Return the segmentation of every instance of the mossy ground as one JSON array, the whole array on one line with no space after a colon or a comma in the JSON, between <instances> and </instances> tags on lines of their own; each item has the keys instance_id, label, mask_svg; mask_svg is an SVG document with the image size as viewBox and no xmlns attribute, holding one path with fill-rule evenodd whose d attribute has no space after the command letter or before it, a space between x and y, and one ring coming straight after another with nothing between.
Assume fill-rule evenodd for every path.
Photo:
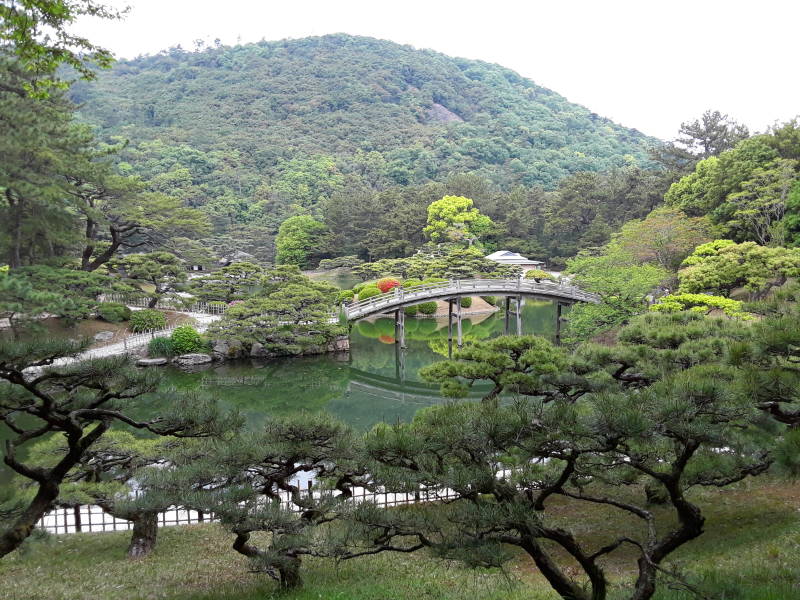
<instances>
[{"instance_id":1,"label":"mossy ground","mask_svg":"<svg viewBox=\"0 0 800 600\"><path fill-rule=\"evenodd\" d=\"M276 598L287 600L336 599L382 600L389 599L435 599L540 600L556 598L530 561L522 554L504 571L471 571L457 564L433 559L421 553L413 555L384 555L337 564L330 561L306 560L303 571L304 588L282 594L270 579L248 572L248 562L230 549L231 536L215 524L162 528L157 550L145 560L131 561L125 558L128 533L73 534L28 543L25 549L0 561L1 596L8 600L96 600L103 599L250 600ZM722 490L705 490L694 495L707 517L706 533L674 554L672 564L715 600L787 600L800 597L800 483L761 479ZM582 537L592 543L606 538L621 527L634 531L637 525L602 509L592 513L590 520L575 521L574 506L559 505L555 519L580 523ZM611 555L605 565L614 582L612 598L625 598L631 578L633 551L625 547ZM663 586L657 600L688 600L692 595Z\"/></svg>"}]
</instances>

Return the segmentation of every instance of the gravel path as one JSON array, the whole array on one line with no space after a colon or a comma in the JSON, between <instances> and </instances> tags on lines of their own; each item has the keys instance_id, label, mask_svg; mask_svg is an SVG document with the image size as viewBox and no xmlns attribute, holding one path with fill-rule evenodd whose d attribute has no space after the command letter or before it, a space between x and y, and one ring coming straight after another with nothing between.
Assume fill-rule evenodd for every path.
<instances>
[{"instance_id":1,"label":"gravel path","mask_svg":"<svg viewBox=\"0 0 800 600\"><path fill-rule=\"evenodd\" d=\"M153 336L163 335L172 331L175 327L158 332L156 332L152 335L146 334L142 334L131 336L125 341L107 345L102 347L88 350L73 357L65 357L54 362L52 366L61 366L90 359L101 358L124 354L134 349L139 348L147 344ZM181 312L185 315L195 320L195 327L200 334L205 331L210 324L220 319L220 315L212 315L201 313ZM135 307L129 307L135 310L139 309Z\"/></svg>"}]
</instances>

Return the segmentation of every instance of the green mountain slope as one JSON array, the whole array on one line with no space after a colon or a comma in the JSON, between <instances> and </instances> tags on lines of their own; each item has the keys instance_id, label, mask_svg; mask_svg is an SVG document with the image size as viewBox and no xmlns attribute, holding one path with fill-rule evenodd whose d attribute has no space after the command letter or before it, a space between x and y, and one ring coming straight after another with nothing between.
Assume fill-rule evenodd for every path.
<instances>
[{"instance_id":1,"label":"green mountain slope","mask_svg":"<svg viewBox=\"0 0 800 600\"><path fill-rule=\"evenodd\" d=\"M105 135L120 135L134 141L134 148L144 141L160 140L164 145L143 154L180 154L158 168L186 167L195 185L205 185L212 198L231 188L238 196L251 197L264 177L280 173L285 160L316 155L332 155L342 173L363 171L362 160L352 158L359 152L377 151L388 184L405 185L443 179L450 172L474 171L506 189L516 184L554 187L562 177L576 171L605 171L627 164L647 165L646 148L655 141L633 129L624 128L499 65L451 57L375 39L338 34L329 36L206 49L200 52L172 51L118 63L94 82L74 85L72 99L83 104L82 115ZM147 178L156 175L152 157L131 154L132 169ZM229 183L209 183L207 174L228 170Z\"/></svg>"}]
</instances>

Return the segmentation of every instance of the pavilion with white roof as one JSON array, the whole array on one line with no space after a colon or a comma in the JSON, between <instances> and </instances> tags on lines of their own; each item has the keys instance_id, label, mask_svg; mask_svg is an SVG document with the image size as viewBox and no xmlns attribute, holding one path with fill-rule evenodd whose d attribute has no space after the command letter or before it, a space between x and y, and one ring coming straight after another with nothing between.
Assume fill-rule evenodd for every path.
<instances>
[{"instance_id":1,"label":"pavilion with white roof","mask_svg":"<svg viewBox=\"0 0 800 600\"><path fill-rule=\"evenodd\" d=\"M533 269L540 269L544 267L545 263L541 261L537 261L529 259L517 253L505 250L499 250L485 257L485 258L501 264L520 266L525 271Z\"/></svg>"}]
</instances>

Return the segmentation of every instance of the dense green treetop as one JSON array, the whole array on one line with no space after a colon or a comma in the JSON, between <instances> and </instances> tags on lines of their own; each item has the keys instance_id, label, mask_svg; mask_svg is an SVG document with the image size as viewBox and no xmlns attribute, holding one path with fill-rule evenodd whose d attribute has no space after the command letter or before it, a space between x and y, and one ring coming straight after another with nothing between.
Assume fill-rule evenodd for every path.
<instances>
[{"instance_id":1,"label":"dense green treetop","mask_svg":"<svg viewBox=\"0 0 800 600\"><path fill-rule=\"evenodd\" d=\"M629 252L634 258L643 262L652 263L671 271L677 270L680 264L699 244L709 241L711 237L709 220L704 217L689 217L672 207L661 207L654 210L643 220L631 220L624 224L614 239L613 245L624 252Z\"/></svg>"},{"instance_id":2,"label":"dense green treetop","mask_svg":"<svg viewBox=\"0 0 800 600\"><path fill-rule=\"evenodd\" d=\"M260 284L265 270L258 265L246 262L234 263L202 277L193 279L191 283L191 291L198 297L205 301L228 302L242 300L252 293Z\"/></svg>"},{"instance_id":3,"label":"dense green treetop","mask_svg":"<svg viewBox=\"0 0 800 600\"><path fill-rule=\"evenodd\" d=\"M320 254L327 245L327 229L324 224L308 215L298 215L289 218L281 224L275 241L276 249L275 259L277 264L290 264L305 268L316 265L319 261Z\"/></svg>"},{"instance_id":4,"label":"dense green treetop","mask_svg":"<svg viewBox=\"0 0 800 600\"><path fill-rule=\"evenodd\" d=\"M731 240L716 240L700 245L683 263L684 267L679 271L680 291L690 293L706 292L729 293L737 287L743 287L753 293L763 293L774 285L782 285L788 278L800 276L800 249L780 247L765 247L752 242L737 244Z\"/></svg>"},{"instance_id":5,"label":"dense green treetop","mask_svg":"<svg viewBox=\"0 0 800 600\"><path fill-rule=\"evenodd\" d=\"M170 294L178 291L181 284L187 280L186 267L180 259L169 252L159 251L148 253L132 254L122 257L114 266L120 269L126 278L149 284L154 288L151 293L150 308L154 308L160 300Z\"/></svg>"},{"instance_id":6,"label":"dense green treetop","mask_svg":"<svg viewBox=\"0 0 800 600\"><path fill-rule=\"evenodd\" d=\"M77 18L85 15L98 18L115 19L120 17L121 13L106 5L92 0L16 0L0 2L0 47L11 48L18 59L35 77L23 85L23 89L39 97L46 97L52 87L65 87L53 74L62 63L70 66L87 79L92 79L95 74L92 66L109 67L113 59L110 52L96 45L86 38L71 32L69 28ZM0 87L17 92L16 88L8 82L3 82Z\"/></svg>"},{"instance_id":7,"label":"dense green treetop","mask_svg":"<svg viewBox=\"0 0 800 600\"><path fill-rule=\"evenodd\" d=\"M473 200L462 196L446 196L430 204L427 210L428 215L427 224L423 231L433 242L456 242L470 246L488 233L493 225L492 220L475 208Z\"/></svg>"},{"instance_id":8,"label":"dense green treetop","mask_svg":"<svg viewBox=\"0 0 800 600\"><path fill-rule=\"evenodd\" d=\"M673 184L663 198L667 204L692 216L708 215L713 223L719 226L720 233L736 241L755 241L761 244L793 242L795 235L790 224L794 222L797 208L789 200L791 191L800 179L800 127L794 119L766 133L742 140L731 149L699 161L692 172ZM789 222L782 224L783 217L789 217Z\"/></svg>"}]
</instances>

